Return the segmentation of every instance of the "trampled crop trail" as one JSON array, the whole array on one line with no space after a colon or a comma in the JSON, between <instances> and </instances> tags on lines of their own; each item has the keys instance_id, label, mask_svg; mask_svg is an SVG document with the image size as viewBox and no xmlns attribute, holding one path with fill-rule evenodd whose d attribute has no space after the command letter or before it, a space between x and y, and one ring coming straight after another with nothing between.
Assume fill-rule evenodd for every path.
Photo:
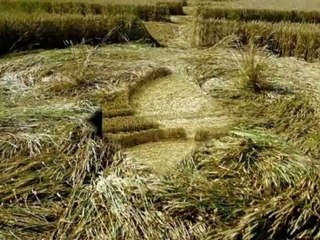
<instances>
[{"instance_id":1,"label":"trampled crop trail","mask_svg":"<svg viewBox=\"0 0 320 240\"><path fill-rule=\"evenodd\" d=\"M155 142L136 146L132 148L128 148L126 151L130 156L150 166L158 173L166 173L168 170L173 169L176 164L190 153L196 145L194 138L197 130L209 128L222 128L231 123L226 116L222 112L223 109L211 98L203 93L196 81L189 76L186 70L189 67L187 62L180 62L171 63L167 65L173 72L171 75L157 79L142 86L131 98L132 103L135 108L137 115L152 119L161 124L161 127L165 129L182 127L186 130L187 136L187 140L178 140ZM177 55L181 56L181 48L190 48L190 32L192 16L186 16L174 17L175 34L167 39L166 45L172 49L177 49ZM168 28L172 28L172 23L165 23ZM172 60L179 58L171 56ZM162 31L168 33L168 29ZM167 56L161 56L162 59ZM192 49L185 49L187 51Z\"/></svg>"}]
</instances>

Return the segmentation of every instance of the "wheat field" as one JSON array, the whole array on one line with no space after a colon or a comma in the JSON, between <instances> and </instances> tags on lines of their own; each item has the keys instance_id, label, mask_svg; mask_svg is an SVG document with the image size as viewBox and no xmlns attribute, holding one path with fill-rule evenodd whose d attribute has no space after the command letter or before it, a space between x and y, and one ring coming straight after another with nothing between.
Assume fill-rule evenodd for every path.
<instances>
[{"instance_id":1,"label":"wheat field","mask_svg":"<svg viewBox=\"0 0 320 240\"><path fill-rule=\"evenodd\" d=\"M142 0L58 0L0 0L0 239L66 239L141 240L166 239L170 240L237 239L251 240L260 239L320 239L320 181L320 143L319 24L320 2L313 0L309 1L223 0L218 1ZM88 119L98 108L102 111L102 138Z\"/></svg>"}]
</instances>

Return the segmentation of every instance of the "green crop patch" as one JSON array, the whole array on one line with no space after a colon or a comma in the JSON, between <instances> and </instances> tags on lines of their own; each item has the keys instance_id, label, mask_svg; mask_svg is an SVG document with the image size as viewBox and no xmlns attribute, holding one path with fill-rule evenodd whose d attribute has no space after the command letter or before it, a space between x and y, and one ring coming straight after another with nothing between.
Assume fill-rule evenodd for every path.
<instances>
[{"instance_id":1,"label":"green crop patch","mask_svg":"<svg viewBox=\"0 0 320 240\"><path fill-rule=\"evenodd\" d=\"M108 118L111 118L125 116L130 116L134 115L134 109L131 107L130 106L126 107L117 108L111 109L113 108L105 109L104 112L104 116Z\"/></svg>"},{"instance_id":2,"label":"green crop patch","mask_svg":"<svg viewBox=\"0 0 320 240\"><path fill-rule=\"evenodd\" d=\"M180 128L174 128L172 129L152 129L135 132L127 133L108 134L107 137L110 140L119 144L123 147L132 147L141 144L149 142L155 142L166 139L182 139L186 138L186 133L184 129Z\"/></svg>"},{"instance_id":3,"label":"green crop patch","mask_svg":"<svg viewBox=\"0 0 320 240\"><path fill-rule=\"evenodd\" d=\"M115 118L129 116L133 116L135 112L133 107L130 104L128 98L128 94L126 91L122 91L122 92L115 94L111 96L107 96L108 99L104 99L107 97L105 95L103 101L102 99L103 107L102 105L103 113L104 117L108 119L110 121L112 121L111 118Z\"/></svg>"},{"instance_id":4,"label":"green crop patch","mask_svg":"<svg viewBox=\"0 0 320 240\"><path fill-rule=\"evenodd\" d=\"M132 132L151 129L154 129L159 127L160 126L152 121L144 119L144 118L132 116L124 116L122 117L116 117L108 119L105 120L103 126L105 132L109 133L128 132Z\"/></svg>"}]
</instances>

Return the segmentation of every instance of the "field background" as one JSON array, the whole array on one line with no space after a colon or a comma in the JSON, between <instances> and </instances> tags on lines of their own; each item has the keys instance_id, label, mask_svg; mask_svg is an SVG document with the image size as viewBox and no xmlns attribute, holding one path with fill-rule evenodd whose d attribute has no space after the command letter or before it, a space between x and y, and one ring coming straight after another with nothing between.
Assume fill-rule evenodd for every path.
<instances>
[{"instance_id":1,"label":"field background","mask_svg":"<svg viewBox=\"0 0 320 240\"><path fill-rule=\"evenodd\" d=\"M232 1L202 1L200 2L205 2L207 4L217 5L216 4L225 6L229 8L233 8L260 9L271 9L290 10L294 9L301 10L308 10L310 11L315 10L315 11L320 9L320 2L317 0L306 1L292 0L293 1L287 0L283 0L279 1L273 0L268 1L264 0L261 1L257 0L238 0L240 1L235 0L230 0Z\"/></svg>"},{"instance_id":2,"label":"field background","mask_svg":"<svg viewBox=\"0 0 320 240\"><path fill-rule=\"evenodd\" d=\"M185 240L202 239L320 239L319 215L320 211L319 179L320 135L319 117L320 109L320 53L320 1L266 1L248 0L212 1L192 0L188 1L72 0L55 1L41 0L0 0L0 239L162 239ZM103 111L103 139L94 136L94 130L86 120L98 107Z\"/></svg>"}]
</instances>

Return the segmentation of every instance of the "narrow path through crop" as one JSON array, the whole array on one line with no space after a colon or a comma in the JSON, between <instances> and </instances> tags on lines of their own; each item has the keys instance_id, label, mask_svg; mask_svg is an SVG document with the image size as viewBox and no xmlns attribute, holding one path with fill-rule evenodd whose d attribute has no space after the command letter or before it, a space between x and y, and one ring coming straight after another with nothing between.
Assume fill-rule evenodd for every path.
<instances>
[{"instance_id":1,"label":"narrow path through crop","mask_svg":"<svg viewBox=\"0 0 320 240\"><path fill-rule=\"evenodd\" d=\"M222 128L232 123L223 113L223 109L211 98L203 93L196 81L186 74L187 64L178 62L172 62L166 66L173 71L172 75L157 79L142 86L131 99L132 103L135 108L137 115L152 119L161 124L163 129L181 127L185 129L187 133L187 140L180 140L164 141L149 143L126 149L126 153L131 157L151 167L158 173L164 174L169 172L174 169L177 163L191 153L196 145L194 138L197 130L211 128ZM168 48L176 49L177 56L181 56L181 49L191 48L190 42L193 16L188 15L171 18L174 23L157 23L148 23L147 27L157 35L160 31L164 33L160 38ZM192 12L192 8L188 7L188 13ZM167 58L176 59L172 55ZM161 56L162 59L167 56ZM167 36L171 33L173 35Z\"/></svg>"}]
</instances>

